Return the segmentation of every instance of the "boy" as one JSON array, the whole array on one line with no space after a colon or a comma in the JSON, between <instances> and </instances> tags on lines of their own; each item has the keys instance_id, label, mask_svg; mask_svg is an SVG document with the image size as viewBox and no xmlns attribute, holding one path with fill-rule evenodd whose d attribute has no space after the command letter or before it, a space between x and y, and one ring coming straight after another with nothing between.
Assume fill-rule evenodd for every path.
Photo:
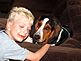
<instances>
[{"instance_id":1,"label":"boy","mask_svg":"<svg viewBox=\"0 0 81 61\"><path fill-rule=\"evenodd\" d=\"M29 32L31 29L32 23L33 25L34 18L33 14L27 9L22 7L14 7L10 12L10 14L7 20L7 22L5 30L0 31L0 61L9 61L9 59L18 60L20 60L25 61L23 60L27 59L31 61L39 61L44 55L47 51L50 46L50 44L46 44L40 49L36 52L34 53L30 51L19 46L15 41L21 42L26 38L28 37L29 33Z\"/></svg>"}]
</instances>

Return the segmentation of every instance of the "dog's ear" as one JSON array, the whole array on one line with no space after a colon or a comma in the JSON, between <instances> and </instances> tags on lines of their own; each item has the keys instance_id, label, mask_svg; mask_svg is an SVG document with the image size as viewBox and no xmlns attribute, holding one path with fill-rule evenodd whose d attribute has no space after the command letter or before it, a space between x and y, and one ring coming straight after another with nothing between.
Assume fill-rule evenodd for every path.
<instances>
[{"instance_id":1,"label":"dog's ear","mask_svg":"<svg viewBox=\"0 0 81 61\"><path fill-rule=\"evenodd\" d=\"M57 25L51 32L49 39L50 38L53 36L57 37L61 29L61 26L59 25Z\"/></svg>"},{"instance_id":2,"label":"dog's ear","mask_svg":"<svg viewBox=\"0 0 81 61\"><path fill-rule=\"evenodd\" d=\"M55 26L55 27L53 31L55 31L55 34L53 35L58 36L59 33L61 29L61 27L62 26L59 25Z\"/></svg>"},{"instance_id":3,"label":"dog's ear","mask_svg":"<svg viewBox=\"0 0 81 61\"><path fill-rule=\"evenodd\" d=\"M35 34L35 28L33 24L30 31L30 37L33 37L34 32Z\"/></svg>"},{"instance_id":4,"label":"dog's ear","mask_svg":"<svg viewBox=\"0 0 81 61\"><path fill-rule=\"evenodd\" d=\"M57 37L61 29L61 28L58 24L51 32L50 37L49 38L53 37L51 36Z\"/></svg>"},{"instance_id":5,"label":"dog's ear","mask_svg":"<svg viewBox=\"0 0 81 61\"><path fill-rule=\"evenodd\" d=\"M61 29L61 26L59 25L57 25L53 30L50 35L49 39L48 40L48 44L56 44L57 42L58 36Z\"/></svg>"},{"instance_id":6,"label":"dog's ear","mask_svg":"<svg viewBox=\"0 0 81 61\"><path fill-rule=\"evenodd\" d=\"M49 37L50 39L53 35L54 36L55 31L53 30L50 35Z\"/></svg>"}]
</instances>

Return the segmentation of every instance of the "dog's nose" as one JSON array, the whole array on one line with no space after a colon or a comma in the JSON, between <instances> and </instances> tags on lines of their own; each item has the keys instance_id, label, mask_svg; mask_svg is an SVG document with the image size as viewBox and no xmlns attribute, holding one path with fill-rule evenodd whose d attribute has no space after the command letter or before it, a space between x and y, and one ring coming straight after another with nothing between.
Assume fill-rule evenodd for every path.
<instances>
[{"instance_id":1,"label":"dog's nose","mask_svg":"<svg viewBox=\"0 0 81 61\"><path fill-rule=\"evenodd\" d=\"M33 38L37 40L41 38L40 37L39 35L34 35L34 37Z\"/></svg>"}]
</instances>

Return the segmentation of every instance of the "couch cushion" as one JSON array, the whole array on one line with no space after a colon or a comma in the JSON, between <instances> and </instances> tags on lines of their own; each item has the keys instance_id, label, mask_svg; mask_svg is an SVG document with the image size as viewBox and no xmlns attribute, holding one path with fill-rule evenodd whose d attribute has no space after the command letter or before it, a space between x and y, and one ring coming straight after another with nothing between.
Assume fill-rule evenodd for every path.
<instances>
[{"instance_id":1,"label":"couch cushion","mask_svg":"<svg viewBox=\"0 0 81 61\"><path fill-rule=\"evenodd\" d=\"M79 41L73 38L68 38L65 42L60 45L61 46L74 48L81 48Z\"/></svg>"},{"instance_id":2,"label":"couch cushion","mask_svg":"<svg viewBox=\"0 0 81 61\"><path fill-rule=\"evenodd\" d=\"M63 46L52 46L54 47L51 46L48 51L43 57L40 61L80 61L81 59L81 49L77 48L63 47L65 46L61 47ZM39 45L25 42L23 43L19 43L19 45L30 50L34 52L38 50L38 48L39 50L41 46Z\"/></svg>"},{"instance_id":3,"label":"couch cushion","mask_svg":"<svg viewBox=\"0 0 81 61\"><path fill-rule=\"evenodd\" d=\"M0 18L0 29L4 29L6 24L6 18Z\"/></svg>"}]
</instances>

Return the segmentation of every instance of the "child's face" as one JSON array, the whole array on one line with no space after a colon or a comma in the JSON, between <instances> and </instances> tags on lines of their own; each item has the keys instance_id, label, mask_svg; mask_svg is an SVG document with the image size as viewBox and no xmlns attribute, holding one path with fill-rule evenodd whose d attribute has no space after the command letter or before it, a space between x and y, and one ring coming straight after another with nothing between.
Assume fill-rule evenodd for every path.
<instances>
[{"instance_id":1,"label":"child's face","mask_svg":"<svg viewBox=\"0 0 81 61\"><path fill-rule=\"evenodd\" d=\"M9 31L9 35L11 38L12 39L16 41L19 41L20 42L26 38L29 34L29 32L31 29L32 24L30 23L31 19L30 17L30 19L25 17L26 16L19 15L21 16L17 16L17 18L13 21L10 22L9 28L10 30ZM32 19L32 21L33 21L33 20Z\"/></svg>"}]
</instances>

